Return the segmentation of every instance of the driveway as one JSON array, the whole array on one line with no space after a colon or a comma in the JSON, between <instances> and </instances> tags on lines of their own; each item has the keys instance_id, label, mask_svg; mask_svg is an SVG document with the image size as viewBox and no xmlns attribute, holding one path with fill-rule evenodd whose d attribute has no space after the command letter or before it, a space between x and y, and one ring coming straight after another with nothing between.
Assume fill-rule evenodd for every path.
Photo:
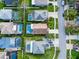
<instances>
[{"instance_id":1,"label":"driveway","mask_svg":"<svg viewBox=\"0 0 79 59\"><path fill-rule=\"evenodd\" d=\"M48 12L48 17L58 18L58 12Z\"/></svg>"},{"instance_id":2,"label":"driveway","mask_svg":"<svg viewBox=\"0 0 79 59\"><path fill-rule=\"evenodd\" d=\"M58 34L58 29L48 29L49 34Z\"/></svg>"},{"instance_id":3,"label":"driveway","mask_svg":"<svg viewBox=\"0 0 79 59\"><path fill-rule=\"evenodd\" d=\"M53 2L55 1L50 1L47 3L52 3L50 4L58 6L57 1Z\"/></svg>"}]
</instances>

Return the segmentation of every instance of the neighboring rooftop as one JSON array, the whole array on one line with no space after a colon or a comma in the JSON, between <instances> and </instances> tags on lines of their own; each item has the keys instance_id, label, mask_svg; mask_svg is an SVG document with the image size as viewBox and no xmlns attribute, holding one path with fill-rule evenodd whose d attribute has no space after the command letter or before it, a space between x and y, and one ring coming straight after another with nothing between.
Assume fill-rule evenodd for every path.
<instances>
[{"instance_id":1,"label":"neighboring rooftop","mask_svg":"<svg viewBox=\"0 0 79 59\"><path fill-rule=\"evenodd\" d=\"M19 16L18 18L18 13L14 11L11 9L1 9L0 12L0 19L5 20L18 20Z\"/></svg>"},{"instance_id":2,"label":"neighboring rooftop","mask_svg":"<svg viewBox=\"0 0 79 59\"><path fill-rule=\"evenodd\" d=\"M47 19L48 17L48 11L46 10L34 10L33 12L28 15L28 21L43 21Z\"/></svg>"},{"instance_id":3,"label":"neighboring rooftop","mask_svg":"<svg viewBox=\"0 0 79 59\"><path fill-rule=\"evenodd\" d=\"M32 5L39 6L47 6L48 4L48 0L32 0Z\"/></svg>"},{"instance_id":4,"label":"neighboring rooftop","mask_svg":"<svg viewBox=\"0 0 79 59\"><path fill-rule=\"evenodd\" d=\"M17 38L13 37L14 38L8 37L4 37L0 38L0 48L20 48L21 40L21 38Z\"/></svg>"},{"instance_id":5,"label":"neighboring rooftop","mask_svg":"<svg viewBox=\"0 0 79 59\"><path fill-rule=\"evenodd\" d=\"M79 12L79 0L76 0L76 8Z\"/></svg>"},{"instance_id":6,"label":"neighboring rooftop","mask_svg":"<svg viewBox=\"0 0 79 59\"><path fill-rule=\"evenodd\" d=\"M26 29L27 27L26 32L26 33L31 34L47 34L48 33L48 29L47 24L42 23L44 24L40 23L37 23L39 24L27 24Z\"/></svg>"},{"instance_id":7,"label":"neighboring rooftop","mask_svg":"<svg viewBox=\"0 0 79 59\"><path fill-rule=\"evenodd\" d=\"M11 22L1 22L0 24L0 28L1 34L22 34L22 24L18 24Z\"/></svg>"},{"instance_id":8,"label":"neighboring rooftop","mask_svg":"<svg viewBox=\"0 0 79 59\"><path fill-rule=\"evenodd\" d=\"M26 51L27 53L40 54L44 54L45 52L45 48L49 47L49 43L45 41L26 41ZM40 44L40 45L39 46L39 44Z\"/></svg>"},{"instance_id":9,"label":"neighboring rooftop","mask_svg":"<svg viewBox=\"0 0 79 59\"><path fill-rule=\"evenodd\" d=\"M6 5L7 6L17 6L18 4L18 0L3 0L3 1Z\"/></svg>"},{"instance_id":10,"label":"neighboring rooftop","mask_svg":"<svg viewBox=\"0 0 79 59\"><path fill-rule=\"evenodd\" d=\"M7 55L6 57L6 52L0 52L0 59L6 59Z\"/></svg>"}]
</instances>

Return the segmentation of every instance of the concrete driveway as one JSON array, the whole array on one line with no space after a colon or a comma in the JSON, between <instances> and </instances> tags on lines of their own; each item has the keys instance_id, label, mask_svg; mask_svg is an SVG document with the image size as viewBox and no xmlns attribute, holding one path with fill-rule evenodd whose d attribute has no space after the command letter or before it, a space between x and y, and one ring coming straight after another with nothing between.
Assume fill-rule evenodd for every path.
<instances>
[{"instance_id":1,"label":"concrete driveway","mask_svg":"<svg viewBox=\"0 0 79 59\"><path fill-rule=\"evenodd\" d=\"M58 18L58 12L48 12L48 17Z\"/></svg>"}]
</instances>

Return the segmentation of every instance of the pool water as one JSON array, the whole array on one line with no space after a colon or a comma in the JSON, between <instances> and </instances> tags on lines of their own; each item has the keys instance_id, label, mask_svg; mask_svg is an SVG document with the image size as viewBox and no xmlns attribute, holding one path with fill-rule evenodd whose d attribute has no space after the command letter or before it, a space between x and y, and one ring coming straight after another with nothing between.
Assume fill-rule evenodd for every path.
<instances>
[{"instance_id":1,"label":"pool water","mask_svg":"<svg viewBox=\"0 0 79 59\"><path fill-rule=\"evenodd\" d=\"M26 31L26 33L31 34L32 32L31 25L29 23L26 28L27 28Z\"/></svg>"},{"instance_id":2,"label":"pool water","mask_svg":"<svg viewBox=\"0 0 79 59\"><path fill-rule=\"evenodd\" d=\"M11 55L11 59L17 59L17 52L12 52Z\"/></svg>"},{"instance_id":3,"label":"pool water","mask_svg":"<svg viewBox=\"0 0 79 59\"><path fill-rule=\"evenodd\" d=\"M32 15L28 15L28 20L31 21L32 19Z\"/></svg>"},{"instance_id":4,"label":"pool water","mask_svg":"<svg viewBox=\"0 0 79 59\"><path fill-rule=\"evenodd\" d=\"M22 33L22 24L19 24L18 27L18 33Z\"/></svg>"}]
</instances>

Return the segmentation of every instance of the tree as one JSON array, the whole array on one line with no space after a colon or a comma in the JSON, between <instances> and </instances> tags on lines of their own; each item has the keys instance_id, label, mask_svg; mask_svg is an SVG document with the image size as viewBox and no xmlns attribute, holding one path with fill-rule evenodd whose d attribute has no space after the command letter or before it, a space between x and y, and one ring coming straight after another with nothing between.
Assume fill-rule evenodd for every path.
<instances>
[{"instance_id":1,"label":"tree","mask_svg":"<svg viewBox=\"0 0 79 59\"><path fill-rule=\"evenodd\" d=\"M1 9L6 5L4 3L0 2L0 9Z\"/></svg>"},{"instance_id":2,"label":"tree","mask_svg":"<svg viewBox=\"0 0 79 59\"><path fill-rule=\"evenodd\" d=\"M72 8L71 7L68 11L68 12L67 14L67 9L64 14L66 20L70 19L68 20L74 20L77 16L77 10L76 10Z\"/></svg>"}]
</instances>

